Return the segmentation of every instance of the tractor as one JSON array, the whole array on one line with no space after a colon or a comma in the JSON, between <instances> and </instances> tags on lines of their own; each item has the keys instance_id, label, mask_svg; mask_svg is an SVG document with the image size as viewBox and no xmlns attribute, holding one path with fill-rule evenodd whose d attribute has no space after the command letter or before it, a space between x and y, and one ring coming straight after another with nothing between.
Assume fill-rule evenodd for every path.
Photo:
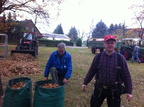
<instances>
[{"instance_id":1,"label":"tractor","mask_svg":"<svg viewBox=\"0 0 144 107\"><path fill-rule=\"evenodd\" d=\"M39 44L37 40L37 37L35 32L24 32L21 39L20 39L18 44L15 49L16 50L11 50L11 55L14 53L21 53L30 54L35 57L38 55L38 44Z\"/></svg>"},{"instance_id":2,"label":"tractor","mask_svg":"<svg viewBox=\"0 0 144 107\"><path fill-rule=\"evenodd\" d=\"M138 44L140 46L140 50L139 57L142 63L143 61L144 63L144 41L139 38L123 38L122 41L123 45L121 46L121 50L124 50L124 56L128 61L131 57L132 59L133 50L135 45Z\"/></svg>"}]
</instances>

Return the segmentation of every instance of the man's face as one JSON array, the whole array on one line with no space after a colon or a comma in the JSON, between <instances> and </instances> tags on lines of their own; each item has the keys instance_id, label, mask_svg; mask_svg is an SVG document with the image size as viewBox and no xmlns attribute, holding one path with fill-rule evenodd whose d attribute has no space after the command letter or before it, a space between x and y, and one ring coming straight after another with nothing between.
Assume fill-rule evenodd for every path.
<instances>
[{"instance_id":1,"label":"man's face","mask_svg":"<svg viewBox=\"0 0 144 107\"><path fill-rule=\"evenodd\" d=\"M65 52L65 48L58 48L58 53L61 57Z\"/></svg>"},{"instance_id":2,"label":"man's face","mask_svg":"<svg viewBox=\"0 0 144 107\"><path fill-rule=\"evenodd\" d=\"M116 45L116 41L114 40L108 40L104 42L104 44L106 51L111 52L113 51Z\"/></svg>"}]
</instances>

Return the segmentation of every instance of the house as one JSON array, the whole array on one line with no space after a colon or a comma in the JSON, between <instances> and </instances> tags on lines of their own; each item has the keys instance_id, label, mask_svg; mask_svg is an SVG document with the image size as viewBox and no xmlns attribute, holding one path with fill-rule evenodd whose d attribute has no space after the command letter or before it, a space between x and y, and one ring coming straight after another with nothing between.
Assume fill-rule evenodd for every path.
<instances>
[{"instance_id":1,"label":"house","mask_svg":"<svg viewBox=\"0 0 144 107\"><path fill-rule=\"evenodd\" d=\"M128 37L133 38L131 37L135 38L139 37L140 34L141 36L142 31L143 33L142 29L138 28L133 28L129 29L126 33L127 35L131 35ZM144 39L144 33L141 38Z\"/></svg>"},{"instance_id":2,"label":"house","mask_svg":"<svg viewBox=\"0 0 144 107\"><path fill-rule=\"evenodd\" d=\"M61 40L70 41L71 39L67 36L64 34L53 34L43 33L42 36L43 34L43 38L50 40Z\"/></svg>"},{"instance_id":3,"label":"house","mask_svg":"<svg viewBox=\"0 0 144 107\"><path fill-rule=\"evenodd\" d=\"M5 23L4 18L5 17L0 17L0 33L6 33L8 28L10 27Z\"/></svg>"},{"instance_id":4,"label":"house","mask_svg":"<svg viewBox=\"0 0 144 107\"><path fill-rule=\"evenodd\" d=\"M24 21L20 21L20 22L28 32L36 32L37 37L40 38L42 37L42 35L40 31L39 31L35 25L32 20L25 19Z\"/></svg>"},{"instance_id":5,"label":"house","mask_svg":"<svg viewBox=\"0 0 144 107\"><path fill-rule=\"evenodd\" d=\"M32 20L26 19L18 22L20 22L20 23L23 27L24 31L29 32L35 32L37 37L39 38L43 38L42 37L47 39L50 40L63 40L70 41L70 38L67 36L63 34L52 34L44 33L43 35L35 25ZM0 23L3 19L3 17L0 17Z\"/></svg>"}]
</instances>

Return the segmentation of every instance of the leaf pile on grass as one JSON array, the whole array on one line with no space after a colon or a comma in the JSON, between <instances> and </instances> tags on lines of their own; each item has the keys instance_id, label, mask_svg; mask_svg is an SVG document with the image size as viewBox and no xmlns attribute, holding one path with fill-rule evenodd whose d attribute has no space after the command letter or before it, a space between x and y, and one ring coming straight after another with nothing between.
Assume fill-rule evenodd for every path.
<instances>
[{"instance_id":1,"label":"leaf pile on grass","mask_svg":"<svg viewBox=\"0 0 144 107\"><path fill-rule=\"evenodd\" d=\"M19 75L24 74L22 75L29 74L38 74L40 73L39 66L38 62L34 60L36 59L31 55L27 54L14 53L10 58L6 59L0 60L0 69L1 67L0 71L1 75L5 77L11 77L17 75Z\"/></svg>"},{"instance_id":2,"label":"leaf pile on grass","mask_svg":"<svg viewBox=\"0 0 144 107\"><path fill-rule=\"evenodd\" d=\"M18 61L24 61L28 62L31 61L35 61L35 57L30 54L17 53L13 53L11 57L11 60Z\"/></svg>"}]
</instances>

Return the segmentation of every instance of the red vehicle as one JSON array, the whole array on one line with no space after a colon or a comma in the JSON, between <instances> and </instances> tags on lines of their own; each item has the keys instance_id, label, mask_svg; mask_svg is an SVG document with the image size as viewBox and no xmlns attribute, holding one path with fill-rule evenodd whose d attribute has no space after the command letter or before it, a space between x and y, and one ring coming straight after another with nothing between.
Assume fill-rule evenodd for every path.
<instances>
[{"instance_id":1,"label":"red vehicle","mask_svg":"<svg viewBox=\"0 0 144 107\"><path fill-rule=\"evenodd\" d=\"M19 42L18 45L17 45L15 50L11 50L11 55L14 53L23 53L30 54L36 57L38 54L38 44L40 43L38 43L36 34L33 32L24 32L22 37Z\"/></svg>"}]
</instances>

